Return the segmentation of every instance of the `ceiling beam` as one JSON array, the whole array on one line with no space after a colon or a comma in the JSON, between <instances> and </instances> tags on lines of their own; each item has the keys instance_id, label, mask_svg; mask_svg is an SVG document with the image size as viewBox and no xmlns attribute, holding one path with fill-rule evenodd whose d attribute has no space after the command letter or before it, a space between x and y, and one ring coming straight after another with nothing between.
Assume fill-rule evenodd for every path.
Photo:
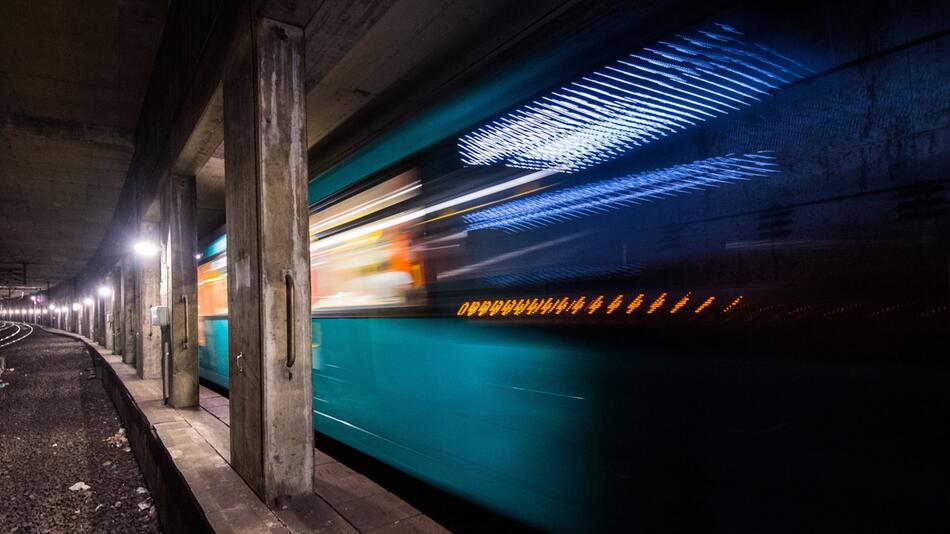
<instances>
[{"instance_id":1,"label":"ceiling beam","mask_svg":"<svg viewBox=\"0 0 950 534\"><path fill-rule=\"evenodd\" d=\"M126 149L130 152L134 147L134 134L132 130L116 127L73 121L14 114L0 113L0 133L8 135L29 135L51 139L92 143Z\"/></svg>"}]
</instances>

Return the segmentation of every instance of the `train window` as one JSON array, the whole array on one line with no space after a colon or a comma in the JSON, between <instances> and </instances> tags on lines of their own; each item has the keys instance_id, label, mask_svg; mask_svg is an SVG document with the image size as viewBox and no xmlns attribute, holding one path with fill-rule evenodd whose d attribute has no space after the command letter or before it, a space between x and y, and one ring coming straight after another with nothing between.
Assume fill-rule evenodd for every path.
<instances>
[{"instance_id":1,"label":"train window","mask_svg":"<svg viewBox=\"0 0 950 534\"><path fill-rule=\"evenodd\" d=\"M415 247L421 231L412 216L411 200L419 195L421 184L415 170L410 170L312 214L310 220L311 284L311 305L314 312L416 306L424 303L424 281L421 257Z\"/></svg>"},{"instance_id":2,"label":"train window","mask_svg":"<svg viewBox=\"0 0 950 534\"><path fill-rule=\"evenodd\" d=\"M222 255L198 266L197 272L198 280L198 315L202 317L213 316L226 316L228 312L228 304L227 299L228 295L227 280L227 255Z\"/></svg>"}]
</instances>

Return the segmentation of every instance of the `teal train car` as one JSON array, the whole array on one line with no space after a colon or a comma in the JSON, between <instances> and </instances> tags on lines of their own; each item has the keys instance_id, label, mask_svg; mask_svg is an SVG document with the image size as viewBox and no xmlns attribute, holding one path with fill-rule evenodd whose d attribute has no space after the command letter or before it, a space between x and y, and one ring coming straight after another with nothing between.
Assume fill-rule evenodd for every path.
<instances>
[{"instance_id":1,"label":"teal train car","mask_svg":"<svg viewBox=\"0 0 950 534\"><path fill-rule=\"evenodd\" d=\"M801 17L760 13L755 20L736 11L651 42L613 35L609 46L589 46L583 63L558 51L470 89L376 140L311 182L310 241L314 430L456 495L540 529L564 532L627 529L650 531L785 531L874 529L900 515L903 527L939 513L947 440L926 414L947 412L946 366L926 358L946 348L948 209L914 214L911 223L894 225L895 195L910 202L943 183L936 164L903 169L887 164L888 152L865 147L867 131L896 136L887 124L901 124L901 139L947 134L937 98L880 110L874 102L897 102L934 77L912 52L921 42L909 36L897 70L880 69L872 81L862 78L861 64L888 60L847 39L823 51ZM209 236L199 265L200 373L204 380L228 387L227 250L224 235ZM950 57L950 42L936 38L926 44L935 56ZM930 158L947 158L950 144L930 138ZM929 470L882 458L933 458ZM820 129L811 121L818 102L823 112ZM915 364L895 371L893 361Z\"/></svg>"}]
</instances>

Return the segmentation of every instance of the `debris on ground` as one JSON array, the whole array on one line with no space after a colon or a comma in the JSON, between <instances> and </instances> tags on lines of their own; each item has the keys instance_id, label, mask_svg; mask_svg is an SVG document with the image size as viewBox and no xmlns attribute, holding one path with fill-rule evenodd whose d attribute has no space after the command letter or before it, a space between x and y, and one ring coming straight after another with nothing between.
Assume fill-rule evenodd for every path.
<instances>
[{"instance_id":1,"label":"debris on ground","mask_svg":"<svg viewBox=\"0 0 950 534\"><path fill-rule=\"evenodd\" d=\"M145 488L140 486L135 490L137 494L147 494L148 492L149 491Z\"/></svg>"},{"instance_id":2,"label":"debris on ground","mask_svg":"<svg viewBox=\"0 0 950 534\"><path fill-rule=\"evenodd\" d=\"M83 491L91 489L91 487L83 482L81 481L80 481L69 487L70 492L71 491Z\"/></svg>"},{"instance_id":3,"label":"debris on ground","mask_svg":"<svg viewBox=\"0 0 950 534\"><path fill-rule=\"evenodd\" d=\"M105 439L104 441L117 448L124 447L128 445L128 441L125 435L125 429L120 427L117 432L113 435Z\"/></svg>"}]
</instances>

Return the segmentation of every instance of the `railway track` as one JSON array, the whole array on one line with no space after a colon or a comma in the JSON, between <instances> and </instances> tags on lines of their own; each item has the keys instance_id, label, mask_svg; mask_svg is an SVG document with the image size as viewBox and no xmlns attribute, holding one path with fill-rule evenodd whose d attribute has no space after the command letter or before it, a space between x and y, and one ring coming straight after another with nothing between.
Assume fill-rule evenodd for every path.
<instances>
[{"instance_id":1,"label":"railway track","mask_svg":"<svg viewBox=\"0 0 950 534\"><path fill-rule=\"evenodd\" d=\"M20 323L8 321L0 322L0 349L1 349L19 342L29 337L34 332L34 327L26 323Z\"/></svg>"}]
</instances>

